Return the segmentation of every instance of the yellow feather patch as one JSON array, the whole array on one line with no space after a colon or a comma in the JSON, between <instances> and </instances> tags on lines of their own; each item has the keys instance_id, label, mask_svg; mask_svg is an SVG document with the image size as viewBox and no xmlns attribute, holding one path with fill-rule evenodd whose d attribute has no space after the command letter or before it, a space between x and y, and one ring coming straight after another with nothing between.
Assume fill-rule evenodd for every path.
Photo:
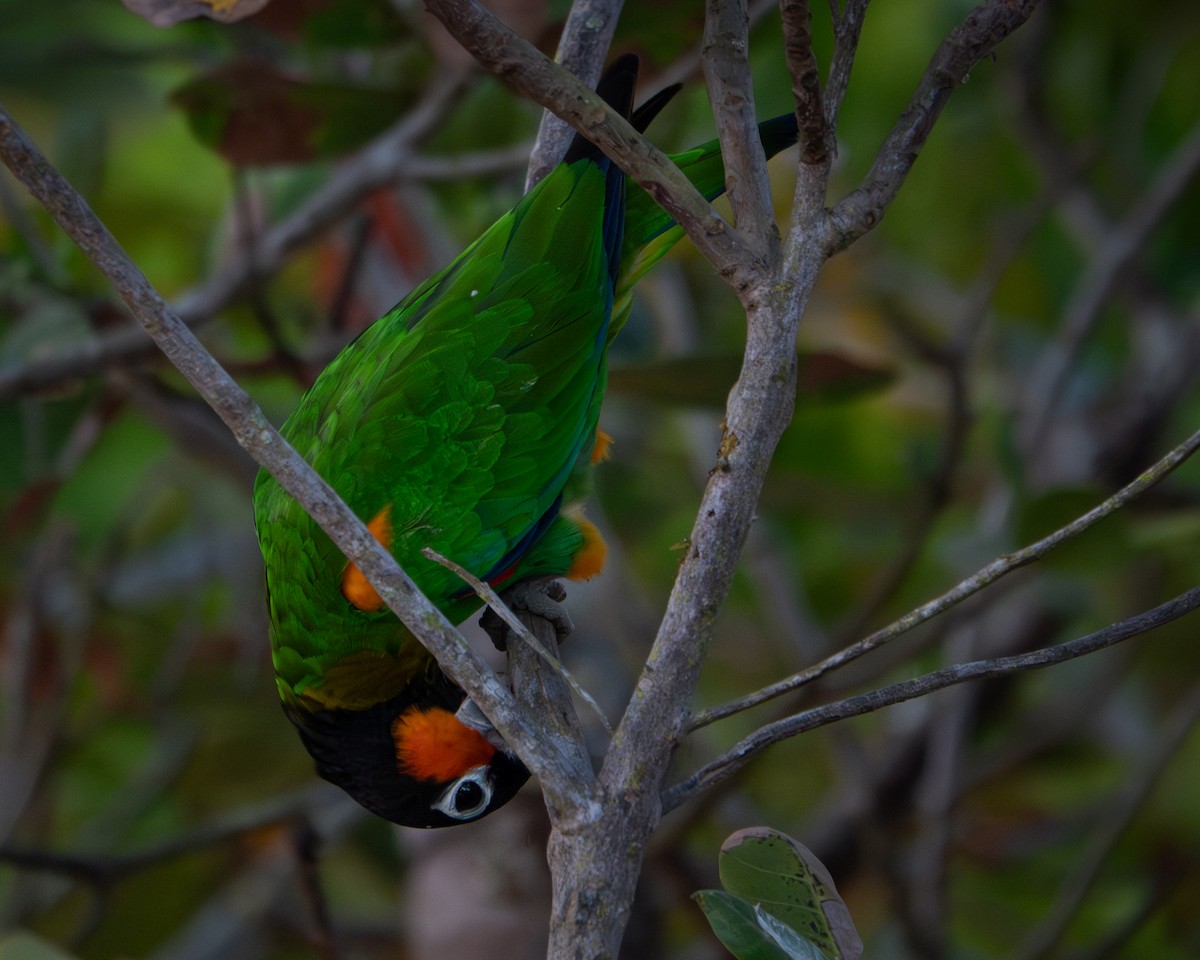
<instances>
[{"instance_id":1,"label":"yellow feather patch","mask_svg":"<svg viewBox=\"0 0 1200 960\"><path fill-rule=\"evenodd\" d=\"M384 608L384 603L374 588L360 570L353 563L348 563L343 573L341 588L343 594L352 605L365 612L373 612ZM390 551L392 540L392 529L390 515L392 505L388 504L380 510L368 524L368 528L377 541Z\"/></svg>"},{"instance_id":2,"label":"yellow feather patch","mask_svg":"<svg viewBox=\"0 0 1200 960\"><path fill-rule=\"evenodd\" d=\"M596 432L594 445L591 457L591 463L593 466L601 462L609 459L611 455L611 447L613 443L613 438L603 431L598 429Z\"/></svg>"},{"instance_id":3,"label":"yellow feather patch","mask_svg":"<svg viewBox=\"0 0 1200 960\"><path fill-rule=\"evenodd\" d=\"M496 750L480 733L464 725L448 710L437 708L426 710L411 706L392 723L392 737L399 770L418 779L440 782L452 781L474 767L487 764L492 758Z\"/></svg>"},{"instance_id":4,"label":"yellow feather patch","mask_svg":"<svg viewBox=\"0 0 1200 960\"><path fill-rule=\"evenodd\" d=\"M598 528L583 516L582 509L576 506L564 511L564 515L577 526L583 536L583 544L573 557L571 566L565 574L570 580L587 580L600 573L604 566L607 554L607 546Z\"/></svg>"}]
</instances>

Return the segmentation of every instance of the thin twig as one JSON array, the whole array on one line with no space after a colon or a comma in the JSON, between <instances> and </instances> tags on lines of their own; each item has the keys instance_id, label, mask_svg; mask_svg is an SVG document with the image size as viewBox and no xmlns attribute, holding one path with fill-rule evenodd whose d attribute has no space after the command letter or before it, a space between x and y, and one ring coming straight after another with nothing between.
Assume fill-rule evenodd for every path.
<instances>
[{"instance_id":1,"label":"thin twig","mask_svg":"<svg viewBox=\"0 0 1200 960\"><path fill-rule=\"evenodd\" d=\"M840 14L836 9L836 0L830 0L833 7L834 48L827 80L824 103L827 134L832 146L834 140L841 106L848 88L851 72L869 0L848 0Z\"/></svg>"},{"instance_id":2,"label":"thin twig","mask_svg":"<svg viewBox=\"0 0 1200 960\"><path fill-rule=\"evenodd\" d=\"M1200 607L1200 587L1196 587L1152 609L1080 638L1024 654L953 665L916 678L889 685L868 693L807 710L760 728L722 755L663 793L663 810L670 810L730 775L770 745L827 724L872 712L881 708L928 695L934 691L972 680L1005 676L1020 672L1047 667L1086 655L1160 627Z\"/></svg>"},{"instance_id":3,"label":"thin twig","mask_svg":"<svg viewBox=\"0 0 1200 960\"><path fill-rule=\"evenodd\" d=\"M810 667L746 696L695 715L687 729L692 730L750 708L805 685L879 647L954 606L1017 569L1040 559L1052 550L1078 535L1138 497L1166 477L1200 448L1199 430L1132 482L1082 516L1045 537L1019 550L996 559L945 593L910 612L892 623Z\"/></svg>"},{"instance_id":4,"label":"thin twig","mask_svg":"<svg viewBox=\"0 0 1200 960\"><path fill-rule=\"evenodd\" d=\"M607 732L611 735L613 728L596 700L569 671L557 656L550 652L532 633L496 592L486 583L458 564L429 547L421 551L426 557L450 570L462 579L510 629L517 637L532 648L571 688L594 712Z\"/></svg>"}]
</instances>

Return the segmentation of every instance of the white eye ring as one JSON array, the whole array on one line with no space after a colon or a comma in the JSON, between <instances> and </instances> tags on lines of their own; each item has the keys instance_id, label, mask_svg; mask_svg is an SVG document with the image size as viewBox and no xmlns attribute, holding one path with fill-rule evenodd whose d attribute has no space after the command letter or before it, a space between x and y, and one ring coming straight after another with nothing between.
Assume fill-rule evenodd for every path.
<instances>
[{"instance_id":1,"label":"white eye ring","mask_svg":"<svg viewBox=\"0 0 1200 960\"><path fill-rule=\"evenodd\" d=\"M492 799L493 787L489 768L485 764L472 768L453 782L433 804L433 808L456 820L465 821L475 818L486 810Z\"/></svg>"}]
</instances>

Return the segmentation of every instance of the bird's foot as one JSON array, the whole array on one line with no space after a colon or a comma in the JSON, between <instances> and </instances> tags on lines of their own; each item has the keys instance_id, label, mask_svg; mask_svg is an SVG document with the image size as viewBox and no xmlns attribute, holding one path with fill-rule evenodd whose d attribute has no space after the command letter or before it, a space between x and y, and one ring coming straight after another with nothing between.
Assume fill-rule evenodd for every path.
<instances>
[{"instance_id":1,"label":"bird's foot","mask_svg":"<svg viewBox=\"0 0 1200 960\"><path fill-rule=\"evenodd\" d=\"M502 594L502 599L512 612L519 614L523 612L539 617L554 625L559 643L563 642L575 628L563 602L566 598L566 591L559 581L552 579L524 581ZM486 631L498 650L506 651L510 629L503 619L489 607L485 609L478 623Z\"/></svg>"}]
</instances>

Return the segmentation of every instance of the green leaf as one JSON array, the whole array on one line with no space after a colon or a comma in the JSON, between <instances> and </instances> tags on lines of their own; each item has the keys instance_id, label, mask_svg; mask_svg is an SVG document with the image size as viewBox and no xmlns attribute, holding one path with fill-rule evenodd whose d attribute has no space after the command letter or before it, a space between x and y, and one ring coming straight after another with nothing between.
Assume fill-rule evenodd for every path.
<instances>
[{"instance_id":1,"label":"green leaf","mask_svg":"<svg viewBox=\"0 0 1200 960\"><path fill-rule=\"evenodd\" d=\"M761 907L762 911L819 948L824 956L838 960L857 960L863 950L861 940L827 870L807 847L782 833L765 828L750 828L733 833L723 844L719 860L720 877L726 889Z\"/></svg>"},{"instance_id":2,"label":"green leaf","mask_svg":"<svg viewBox=\"0 0 1200 960\"><path fill-rule=\"evenodd\" d=\"M797 955L788 953L759 923L755 907L743 899L732 894L715 890L698 891L693 896L705 914L716 936L738 960L792 960ZM815 946L811 955L812 960L825 960Z\"/></svg>"},{"instance_id":3,"label":"green leaf","mask_svg":"<svg viewBox=\"0 0 1200 960\"><path fill-rule=\"evenodd\" d=\"M826 960L826 954L811 940L805 938L799 933L764 909L759 903L753 907L755 918L765 935L770 937L792 960Z\"/></svg>"}]
</instances>

